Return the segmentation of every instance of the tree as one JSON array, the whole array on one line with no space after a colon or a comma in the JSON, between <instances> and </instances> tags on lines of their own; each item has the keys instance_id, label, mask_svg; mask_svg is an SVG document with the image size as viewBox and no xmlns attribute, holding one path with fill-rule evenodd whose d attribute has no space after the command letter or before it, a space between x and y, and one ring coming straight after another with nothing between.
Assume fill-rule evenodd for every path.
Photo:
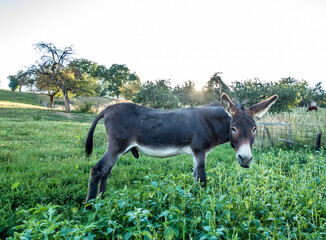
<instances>
[{"instance_id":1,"label":"tree","mask_svg":"<svg viewBox=\"0 0 326 240\"><path fill-rule=\"evenodd\" d=\"M305 85L301 83L301 82L294 78L290 77L286 78L282 78L277 82L273 83L271 88L270 89L274 94L278 94L279 95L279 99L278 100L271 109L271 112L281 112L285 111L290 112L294 108L298 106L302 100L303 99L301 94L302 92L302 87Z\"/></svg>"},{"instance_id":2,"label":"tree","mask_svg":"<svg viewBox=\"0 0 326 240\"><path fill-rule=\"evenodd\" d=\"M135 84L140 83L139 77L135 73L131 73L129 69L126 65L113 64L108 71L107 69L106 71L105 67L101 67L98 72L98 75L102 77L103 79L102 83L103 89L103 93L107 93L112 96L114 96L118 98L123 94L122 92L125 88L124 89L124 85L131 83L136 82Z\"/></svg>"},{"instance_id":3,"label":"tree","mask_svg":"<svg viewBox=\"0 0 326 240\"><path fill-rule=\"evenodd\" d=\"M316 101L318 105L324 106L326 103L326 92L323 88L322 86L322 82L317 82L311 90L311 94L310 98L312 98L309 100L313 100Z\"/></svg>"},{"instance_id":4,"label":"tree","mask_svg":"<svg viewBox=\"0 0 326 240\"><path fill-rule=\"evenodd\" d=\"M203 90L205 99L203 100L207 103L216 102L221 97L222 93L226 93L228 94L230 93L230 89L227 84L224 83L220 75L222 74L221 72L217 72L213 74L213 75L207 83Z\"/></svg>"},{"instance_id":5,"label":"tree","mask_svg":"<svg viewBox=\"0 0 326 240\"><path fill-rule=\"evenodd\" d=\"M9 87L13 92L18 89L19 85L19 82L16 75L11 75L7 77L9 81L9 85L8 85Z\"/></svg>"},{"instance_id":6,"label":"tree","mask_svg":"<svg viewBox=\"0 0 326 240\"><path fill-rule=\"evenodd\" d=\"M141 83L139 78L138 76L134 74L130 77L135 79L134 80L124 83L119 89L119 90L121 94L124 98L124 99L131 100L134 98L139 91L141 87Z\"/></svg>"},{"instance_id":7,"label":"tree","mask_svg":"<svg viewBox=\"0 0 326 240\"><path fill-rule=\"evenodd\" d=\"M165 80L158 80L154 82L148 81L142 85L139 91L133 100L134 102L151 107L159 109L167 109L176 108L180 105L178 100L174 95L169 81Z\"/></svg>"},{"instance_id":8,"label":"tree","mask_svg":"<svg viewBox=\"0 0 326 240\"><path fill-rule=\"evenodd\" d=\"M180 103L184 106L195 106L202 105L204 100L204 98L202 92L195 89L195 84L193 81L189 80L185 82L184 83L184 84L180 86L181 85L177 85L173 90L174 95L179 99Z\"/></svg>"},{"instance_id":9,"label":"tree","mask_svg":"<svg viewBox=\"0 0 326 240\"><path fill-rule=\"evenodd\" d=\"M72 78L67 73L67 67L71 60L73 54L73 50L71 46L67 47L63 49L59 49L52 43L48 43L40 42L35 45L35 48L42 53L41 60L35 65L30 68L32 72L42 76L47 76L47 78L51 79L51 83L55 84L61 90L64 100L65 105L65 109L68 113L70 110L70 101L68 93L72 90L70 82Z\"/></svg>"},{"instance_id":10,"label":"tree","mask_svg":"<svg viewBox=\"0 0 326 240\"><path fill-rule=\"evenodd\" d=\"M305 81L299 81L293 78L289 77L287 78L283 78L276 82L262 82L256 78L253 80L249 80L241 82L239 81L233 82L231 86L232 90L232 94L238 101L245 102L249 105L255 104L257 102L264 100L274 94L278 94L279 98L277 102L271 107L270 112L281 112L286 111L290 112L294 107L297 107L304 97L301 96L306 94L307 85Z\"/></svg>"},{"instance_id":11,"label":"tree","mask_svg":"<svg viewBox=\"0 0 326 240\"><path fill-rule=\"evenodd\" d=\"M51 90L53 95L59 88L64 100L66 112L70 112L70 95L94 95L99 88L99 83L90 75L80 70L79 66L72 60L73 50L71 46L61 49L56 48L53 43L47 43L41 42L35 45L37 50L39 50L42 54L40 62L30 68L30 72L37 75L37 79L42 82L36 85L41 86L41 90Z\"/></svg>"},{"instance_id":12,"label":"tree","mask_svg":"<svg viewBox=\"0 0 326 240\"><path fill-rule=\"evenodd\" d=\"M87 74L92 77L95 78L99 77L99 73L98 68L99 70L99 65L95 62L85 59L74 59L72 62L74 65L79 71L81 73Z\"/></svg>"},{"instance_id":13,"label":"tree","mask_svg":"<svg viewBox=\"0 0 326 240\"><path fill-rule=\"evenodd\" d=\"M50 99L48 107L51 108L53 107L54 99L54 97L56 97L60 91L60 89L57 84L57 82L53 80L50 76L50 73L48 74L41 74L37 72L35 72L35 77L36 87L42 91L46 91L48 96L50 97ZM48 71L50 72L50 66L44 67L43 71Z\"/></svg>"},{"instance_id":14,"label":"tree","mask_svg":"<svg viewBox=\"0 0 326 240\"><path fill-rule=\"evenodd\" d=\"M100 92L101 88L99 81L97 78L86 72L81 71L78 66L76 66L74 62L71 62L65 70L64 74L68 80L69 80L67 85L69 88L71 93L75 95L76 96L92 96L96 95Z\"/></svg>"},{"instance_id":15,"label":"tree","mask_svg":"<svg viewBox=\"0 0 326 240\"><path fill-rule=\"evenodd\" d=\"M34 80L31 78L30 73L27 69L27 71L19 70L16 75L12 75L8 76L9 81L9 86L12 91L14 91L18 88L19 88L19 92L21 92L23 86L31 86L34 84Z\"/></svg>"},{"instance_id":16,"label":"tree","mask_svg":"<svg viewBox=\"0 0 326 240\"><path fill-rule=\"evenodd\" d=\"M238 101L243 103L245 102L250 106L270 96L270 91L271 83L265 83L261 82L258 78L256 78L252 80L240 81L236 81L231 83L232 92L231 96L238 100Z\"/></svg>"}]
</instances>

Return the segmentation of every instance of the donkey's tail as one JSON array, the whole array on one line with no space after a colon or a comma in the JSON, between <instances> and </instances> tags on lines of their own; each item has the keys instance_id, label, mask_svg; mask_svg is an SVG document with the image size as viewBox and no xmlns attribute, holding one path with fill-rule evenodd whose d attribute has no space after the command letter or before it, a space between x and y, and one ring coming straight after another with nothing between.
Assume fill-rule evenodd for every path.
<instances>
[{"instance_id":1,"label":"donkey's tail","mask_svg":"<svg viewBox=\"0 0 326 240\"><path fill-rule=\"evenodd\" d=\"M86 139L85 146L85 151L88 157L92 152L93 146L93 134L96 126L99 120L103 117L104 117L104 109L102 112L98 114L92 124L91 128L90 128Z\"/></svg>"}]
</instances>

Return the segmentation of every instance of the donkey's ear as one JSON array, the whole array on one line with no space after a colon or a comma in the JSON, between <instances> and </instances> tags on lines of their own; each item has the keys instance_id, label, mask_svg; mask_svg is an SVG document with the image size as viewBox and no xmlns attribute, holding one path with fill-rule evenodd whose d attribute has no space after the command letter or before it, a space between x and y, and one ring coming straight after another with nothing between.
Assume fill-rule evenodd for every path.
<instances>
[{"instance_id":1,"label":"donkey's ear","mask_svg":"<svg viewBox=\"0 0 326 240\"><path fill-rule=\"evenodd\" d=\"M237 113L238 109L237 108L234 104L230 99L226 93L223 93L221 97L221 102L222 106L228 115L232 117L233 116Z\"/></svg>"},{"instance_id":2,"label":"donkey's ear","mask_svg":"<svg viewBox=\"0 0 326 240\"><path fill-rule=\"evenodd\" d=\"M266 113L271 106L275 103L278 98L278 95L273 95L273 96L269 98L266 100L259 102L261 103L256 104L249 108L249 109L252 113L252 115L257 117L260 118Z\"/></svg>"}]
</instances>

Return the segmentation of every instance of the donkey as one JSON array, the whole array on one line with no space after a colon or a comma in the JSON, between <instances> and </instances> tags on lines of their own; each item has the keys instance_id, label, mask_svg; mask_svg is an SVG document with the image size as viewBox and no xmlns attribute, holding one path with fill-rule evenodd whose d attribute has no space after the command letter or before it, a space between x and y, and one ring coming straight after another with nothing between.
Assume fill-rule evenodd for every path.
<instances>
[{"instance_id":1,"label":"donkey","mask_svg":"<svg viewBox=\"0 0 326 240\"><path fill-rule=\"evenodd\" d=\"M99 120L104 117L104 123L106 128L108 147L104 155L91 170L86 201L86 203L91 199L95 198L97 194L97 186L100 181L99 193L104 194L107 186L107 180L114 165L121 156L129 151L137 158L139 157L138 152L139 151L146 155L154 157L167 157L182 154L189 154L193 156L193 173L195 181L200 181L204 187L206 184L205 162L207 154L211 152L215 146L222 144L229 141L236 152L236 157L241 167L248 169L253 159L251 148L257 129L253 116L262 117L278 98L277 94L247 109L235 105L224 92L221 97L221 106L192 107L175 110L159 110L141 106L131 103L119 103L108 107L101 112L95 119L88 133L85 146L86 154L90 156L93 146L93 136L94 130Z\"/></svg>"}]
</instances>

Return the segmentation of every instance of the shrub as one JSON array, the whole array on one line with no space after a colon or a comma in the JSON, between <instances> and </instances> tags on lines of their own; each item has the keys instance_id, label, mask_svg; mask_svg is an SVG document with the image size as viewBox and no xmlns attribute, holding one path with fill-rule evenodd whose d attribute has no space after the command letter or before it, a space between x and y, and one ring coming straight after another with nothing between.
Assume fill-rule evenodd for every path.
<instances>
[{"instance_id":1,"label":"shrub","mask_svg":"<svg viewBox=\"0 0 326 240\"><path fill-rule=\"evenodd\" d=\"M75 106L75 110L78 112L85 113L91 113L93 112L92 107L93 107L93 103L90 101L85 101L81 102L76 102Z\"/></svg>"}]
</instances>

